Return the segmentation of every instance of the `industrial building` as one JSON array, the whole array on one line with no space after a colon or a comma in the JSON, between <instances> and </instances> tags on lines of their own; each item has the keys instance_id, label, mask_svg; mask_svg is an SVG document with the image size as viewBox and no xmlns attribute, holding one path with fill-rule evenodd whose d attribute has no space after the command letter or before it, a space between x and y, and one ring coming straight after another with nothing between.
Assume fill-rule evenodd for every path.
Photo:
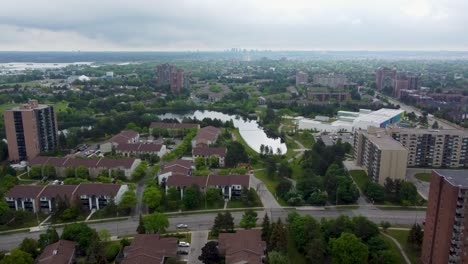
<instances>
[{"instance_id":1,"label":"industrial building","mask_svg":"<svg viewBox=\"0 0 468 264\"><path fill-rule=\"evenodd\" d=\"M404 117L404 111L399 109L391 109L383 108L377 111L373 111L366 109L360 109L359 112L342 111L338 111L337 116L337 120L333 122L323 121L315 119L302 118L297 120L298 129L307 130L315 130L321 132L330 132L334 133L341 132L353 132L357 130L365 130L371 126L383 128L387 127L389 125L397 123Z\"/></svg>"},{"instance_id":2,"label":"industrial building","mask_svg":"<svg viewBox=\"0 0 468 264\"><path fill-rule=\"evenodd\" d=\"M356 165L361 166L373 180L373 181L383 185L386 178L397 179L405 179L406 173L408 151L398 142L386 134L384 129L372 127L368 131L360 130L355 133L354 140L354 154Z\"/></svg>"}]
</instances>

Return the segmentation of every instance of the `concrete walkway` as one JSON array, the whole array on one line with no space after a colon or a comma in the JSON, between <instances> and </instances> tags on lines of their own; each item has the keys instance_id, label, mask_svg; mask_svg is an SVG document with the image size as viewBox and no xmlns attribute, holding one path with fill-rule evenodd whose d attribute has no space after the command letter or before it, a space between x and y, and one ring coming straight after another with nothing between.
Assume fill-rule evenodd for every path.
<instances>
[{"instance_id":1,"label":"concrete walkway","mask_svg":"<svg viewBox=\"0 0 468 264\"><path fill-rule=\"evenodd\" d=\"M403 249L399 242L394 238L391 236L385 233L381 232L381 234L392 240L397 246L401 254L405 260L405 261L407 264L411 264L411 262L406 254Z\"/></svg>"},{"instance_id":2,"label":"concrete walkway","mask_svg":"<svg viewBox=\"0 0 468 264\"><path fill-rule=\"evenodd\" d=\"M190 251L187 264L188 263L200 264L204 264L197 258L202 254L202 249L208 241L208 237L209 231L207 230L203 230L205 231L193 231L192 233L191 240Z\"/></svg>"},{"instance_id":3,"label":"concrete walkway","mask_svg":"<svg viewBox=\"0 0 468 264\"><path fill-rule=\"evenodd\" d=\"M418 180L415 176L415 174L420 173L431 173L432 169L428 168L429 169L417 168L407 168L406 177L406 179L410 181L415 184L416 187L418 192L424 199L428 200L429 190L430 183Z\"/></svg>"},{"instance_id":4,"label":"concrete walkway","mask_svg":"<svg viewBox=\"0 0 468 264\"><path fill-rule=\"evenodd\" d=\"M251 186L255 189L265 208L281 208L281 206L274 197L272 193L270 192L262 181L257 178L256 178L254 174L251 174L250 181L250 186Z\"/></svg>"}]
</instances>

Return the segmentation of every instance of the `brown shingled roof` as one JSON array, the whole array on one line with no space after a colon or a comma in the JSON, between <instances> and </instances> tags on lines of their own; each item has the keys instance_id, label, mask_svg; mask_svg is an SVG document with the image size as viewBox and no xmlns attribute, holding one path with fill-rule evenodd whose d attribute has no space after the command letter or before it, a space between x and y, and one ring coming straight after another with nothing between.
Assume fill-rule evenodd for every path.
<instances>
[{"instance_id":1,"label":"brown shingled roof","mask_svg":"<svg viewBox=\"0 0 468 264\"><path fill-rule=\"evenodd\" d=\"M6 195L6 197L15 198L33 198L35 199L40 192L46 187L42 185L17 185L10 189Z\"/></svg>"},{"instance_id":2,"label":"brown shingled roof","mask_svg":"<svg viewBox=\"0 0 468 264\"><path fill-rule=\"evenodd\" d=\"M196 185L201 188L206 186L207 178L209 177L205 176L186 176L177 175L169 177L168 178L166 183L168 186L185 187L189 187L193 185Z\"/></svg>"},{"instance_id":3,"label":"brown shingled roof","mask_svg":"<svg viewBox=\"0 0 468 264\"><path fill-rule=\"evenodd\" d=\"M199 128L199 124L193 123L177 123L159 122L153 122L150 124L150 128L155 128L174 129L184 129Z\"/></svg>"},{"instance_id":4,"label":"brown shingled roof","mask_svg":"<svg viewBox=\"0 0 468 264\"><path fill-rule=\"evenodd\" d=\"M79 185L47 185L42 191L39 196L42 197L46 197L50 199L52 198L56 198L57 196L63 198L67 197L67 199L71 199L73 193Z\"/></svg>"},{"instance_id":5,"label":"brown shingled roof","mask_svg":"<svg viewBox=\"0 0 468 264\"><path fill-rule=\"evenodd\" d=\"M55 243L48 245L44 250L41 255L37 258L35 263L40 264L68 264L70 260L73 257L77 243L73 241L65 240L60 240Z\"/></svg>"},{"instance_id":6,"label":"brown shingled roof","mask_svg":"<svg viewBox=\"0 0 468 264\"><path fill-rule=\"evenodd\" d=\"M143 143L129 144L125 143L123 144L119 144L116 148L117 151L131 151L150 152L158 152L161 150L162 146L161 144L141 144Z\"/></svg>"},{"instance_id":7,"label":"brown shingled roof","mask_svg":"<svg viewBox=\"0 0 468 264\"><path fill-rule=\"evenodd\" d=\"M139 134L138 132L131 130L123 130L118 134L112 137L109 141L110 142L114 142L119 144L124 143L129 143L129 139L130 140L138 136Z\"/></svg>"},{"instance_id":8,"label":"brown shingled roof","mask_svg":"<svg viewBox=\"0 0 468 264\"><path fill-rule=\"evenodd\" d=\"M95 183L80 183L78 187L75 191L74 194L78 197L82 195L93 195L100 196L98 195L110 196L112 197L116 195L121 187L121 185L117 184Z\"/></svg>"},{"instance_id":9,"label":"brown shingled roof","mask_svg":"<svg viewBox=\"0 0 468 264\"><path fill-rule=\"evenodd\" d=\"M220 253L225 255L225 263L228 264L241 263L258 264L262 264L262 258L265 254L263 253L266 248L266 242L261 240L261 230L257 229L251 229L249 230L240 230L235 233L221 233L218 240L219 242L219 249Z\"/></svg>"},{"instance_id":10,"label":"brown shingled roof","mask_svg":"<svg viewBox=\"0 0 468 264\"><path fill-rule=\"evenodd\" d=\"M200 129L194 139L194 140L198 141L203 140L207 140L214 141L214 140L220 133L222 131L218 128L212 126L208 126Z\"/></svg>"},{"instance_id":11,"label":"brown shingled roof","mask_svg":"<svg viewBox=\"0 0 468 264\"><path fill-rule=\"evenodd\" d=\"M165 257L176 257L176 254L178 246L177 244L178 238L161 238L159 234L137 234L129 247L124 248L124 258L121 263L124 264L134 264L157 263L162 263Z\"/></svg>"},{"instance_id":12,"label":"brown shingled roof","mask_svg":"<svg viewBox=\"0 0 468 264\"><path fill-rule=\"evenodd\" d=\"M192 152L193 155L198 156L208 156L217 155L223 157L226 155L226 151L227 151L225 147L195 147Z\"/></svg>"},{"instance_id":13,"label":"brown shingled roof","mask_svg":"<svg viewBox=\"0 0 468 264\"><path fill-rule=\"evenodd\" d=\"M208 181L207 185L210 186L217 186L215 185L222 186L240 185L244 188L248 188L249 184L250 176L246 175L210 175Z\"/></svg>"},{"instance_id":14,"label":"brown shingled roof","mask_svg":"<svg viewBox=\"0 0 468 264\"><path fill-rule=\"evenodd\" d=\"M96 167L105 168L116 168L118 167L131 168L136 159L130 158L119 158L115 159L105 158L97 158L93 159L77 158L53 157L44 157L38 156L29 161L29 166L38 166L48 164L50 164L56 167L75 167L84 166L88 168L98 168Z\"/></svg>"}]
</instances>

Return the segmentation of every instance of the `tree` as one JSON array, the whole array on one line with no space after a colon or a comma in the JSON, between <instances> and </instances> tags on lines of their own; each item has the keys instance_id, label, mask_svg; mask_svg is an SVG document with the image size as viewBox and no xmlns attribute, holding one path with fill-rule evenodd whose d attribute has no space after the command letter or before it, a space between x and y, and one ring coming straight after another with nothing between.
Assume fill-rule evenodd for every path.
<instances>
[{"instance_id":1,"label":"tree","mask_svg":"<svg viewBox=\"0 0 468 264\"><path fill-rule=\"evenodd\" d=\"M405 181L403 181L399 190L398 196L400 200L403 205L412 205L416 204L418 197L417 189L413 183Z\"/></svg>"},{"instance_id":2,"label":"tree","mask_svg":"<svg viewBox=\"0 0 468 264\"><path fill-rule=\"evenodd\" d=\"M50 164L44 164L42 168L42 176L47 178L48 179L52 179L56 178L56 170L54 166Z\"/></svg>"},{"instance_id":3,"label":"tree","mask_svg":"<svg viewBox=\"0 0 468 264\"><path fill-rule=\"evenodd\" d=\"M0 260L0 264L31 264L35 261L34 260L31 256L31 255L19 249L14 248L16 249L11 250L10 255L7 255L3 257L4 258Z\"/></svg>"},{"instance_id":4,"label":"tree","mask_svg":"<svg viewBox=\"0 0 468 264\"><path fill-rule=\"evenodd\" d=\"M235 167L240 163L246 163L250 160L249 159L248 155L243 145L237 141L233 141L227 145L227 151L225 159L225 162L226 166L231 167Z\"/></svg>"},{"instance_id":5,"label":"tree","mask_svg":"<svg viewBox=\"0 0 468 264\"><path fill-rule=\"evenodd\" d=\"M390 222L386 221L382 221L381 224L381 226L384 232L387 232L387 229L391 227L391 226Z\"/></svg>"},{"instance_id":6,"label":"tree","mask_svg":"<svg viewBox=\"0 0 468 264\"><path fill-rule=\"evenodd\" d=\"M75 171L75 177L84 179L88 179L89 177L89 169L87 167L83 166L78 166Z\"/></svg>"},{"instance_id":7,"label":"tree","mask_svg":"<svg viewBox=\"0 0 468 264\"><path fill-rule=\"evenodd\" d=\"M275 191L277 196L283 199L285 199L287 193L291 190L292 186L292 183L286 180L282 180L276 187Z\"/></svg>"},{"instance_id":8,"label":"tree","mask_svg":"<svg viewBox=\"0 0 468 264\"><path fill-rule=\"evenodd\" d=\"M385 199L385 189L380 184L373 182L369 182L365 189L365 192L368 198L375 202L383 202Z\"/></svg>"},{"instance_id":9,"label":"tree","mask_svg":"<svg viewBox=\"0 0 468 264\"><path fill-rule=\"evenodd\" d=\"M292 175L292 170L289 164L286 160L283 160L278 167L278 175L281 177L285 177L290 178Z\"/></svg>"},{"instance_id":10,"label":"tree","mask_svg":"<svg viewBox=\"0 0 468 264\"><path fill-rule=\"evenodd\" d=\"M376 236L379 234L379 230L377 225L366 217L362 216L357 216L352 219L354 226L354 231L353 233L359 238L366 242L372 237Z\"/></svg>"},{"instance_id":11,"label":"tree","mask_svg":"<svg viewBox=\"0 0 468 264\"><path fill-rule=\"evenodd\" d=\"M20 245L19 244L19 249L31 255L31 257L36 258L39 254L39 250L38 252L39 246L39 245L38 241L32 238L24 238Z\"/></svg>"},{"instance_id":12,"label":"tree","mask_svg":"<svg viewBox=\"0 0 468 264\"><path fill-rule=\"evenodd\" d=\"M59 240L59 236L56 230L52 227L53 228L48 228L46 232L45 233L40 235L38 242L41 251L47 246L56 242Z\"/></svg>"},{"instance_id":13,"label":"tree","mask_svg":"<svg viewBox=\"0 0 468 264\"><path fill-rule=\"evenodd\" d=\"M202 170L206 169L206 162L205 158L200 156L201 157L196 157L194 162L196 169L197 170Z\"/></svg>"},{"instance_id":14,"label":"tree","mask_svg":"<svg viewBox=\"0 0 468 264\"><path fill-rule=\"evenodd\" d=\"M315 238L310 241L306 247L306 260L310 263L324 263L324 260L327 249L326 245L323 239L319 238Z\"/></svg>"},{"instance_id":15,"label":"tree","mask_svg":"<svg viewBox=\"0 0 468 264\"><path fill-rule=\"evenodd\" d=\"M267 177L272 178L274 178L276 174L277 168L276 162L274 158L270 157L271 158L267 158L265 162L265 169Z\"/></svg>"},{"instance_id":16,"label":"tree","mask_svg":"<svg viewBox=\"0 0 468 264\"><path fill-rule=\"evenodd\" d=\"M333 263L342 264L357 264L366 263L368 258L368 249L366 245L358 238L354 234L343 232L339 238L330 240L331 255Z\"/></svg>"},{"instance_id":17,"label":"tree","mask_svg":"<svg viewBox=\"0 0 468 264\"><path fill-rule=\"evenodd\" d=\"M281 253L286 253L287 251L287 236L286 229L282 223L280 218L279 220L278 218L277 222L273 223L271 227L271 234L270 238L268 242L268 247L270 251L277 251Z\"/></svg>"},{"instance_id":18,"label":"tree","mask_svg":"<svg viewBox=\"0 0 468 264\"><path fill-rule=\"evenodd\" d=\"M439 127L439 125L437 121L434 121L433 126L432 124L432 129L438 129Z\"/></svg>"},{"instance_id":19,"label":"tree","mask_svg":"<svg viewBox=\"0 0 468 264\"><path fill-rule=\"evenodd\" d=\"M218 168L219 166L219 158L216 156L210 156L209 159L209 164L210 168Z\"/></svg>"},{"instance_id":20,"label":"tree","mask_svg":"<svg viewBox=\"0 0 468 264\"><path fill-rule=\"evenodd\" d=\"M223 202L223 197L220 189L216 188L209 188L206 192L206 200L209 205L213 205L218 204Z\"/></svg>"},{"instance_id":21,"label":"tree","mask_svg":"<svg viewBox=\"0 0 468 264\"><path fill-rule=\"evenodd\" d=\"M421 247L424 235L424 233L421 227L418 223L414 223L408 235L407 241L415 250L419 250Z\"/></svg>"},{"instance_id":22,"label":"tree","mask_svg":"<svg viewBox=\"0 0 468 264\"><path fill-rule=\"evenodd\" d=\"M269 218L267 214L268 213L265 213L262 224L262 240L264 241L268 241L269 238L271 233L270 227L270 223Z\"/></svg>"},{"instance_id":23,"label":"tree","mask_svg":"<svg viewBox=\"0 0 468 264\"><path fill-rule=\"evenodd\" d=\"M248 229L253 228L256 226L257 218L257 213L254 211L250 209L250 210L245 211L240 223L240 226L243 228Z\"/></svg>"},{"instance_id":24,"label":"tree","mask_svg":"<svg viewBox=\"0 0 468 264\"><path fill-rule=\"evenodd\" d=\"M297 212L293 212L288 215L287 220L289 224L289 233L291 237L294 242L297 249L301 252L305 252L307 247L308 242L314 239L322 239L321 229L320 231L320 225L315 219L310 216L300 216Z\"/></svg>"},{"instance_id":25,"label":"tree","mask_svg":"<svg viewBox=\"0 0 468 264\"><path fill-rule=\"evenodd\" d=\"M132 180L137 181L141 180L146 174L146 172L148 168L147 162L146 161L142 161L136 168L132 174L132 176L131 174Z\"/></svg>"},{"instance_id":26,"label":"tree","mask_svg":"<svg viewBox=\"0 0 468 264\"><path fill-rule=\"evenodd\" d=\"M213 264L220 263L221 259L218 249L217 244L215 241L210 241L202 248L202 252L201 255L197 258L201 261L206 264Z\"/></svg>"},{"instance_id":27,"label":"tree","mask_svg":"<svg viewBox=\"0 0 468 264\"><path fill-rule=\"evenodd\" d=\"M157 209L155 208L159 207L162 198L162 194L161 191L158 187L154 186L148 186L150 187L146 187L143 193L142 202L152 209Z\"/></svg>"},{"instance_id":28,"label":"tree","mask_svg":"<svg viewBox=\"0 0 468 264\"><path fill-rule=\"evenodd\" d=\"M214 236L219 236L217 235L221 232L233 232L234 228L234 220L230 212L226 212L225 214L221 213L218 213L216 217L215 216L214 224L211 230L211 234Z\"/></svg>"},{"instance_id":29,"label":"tree","mask_svg":"<svg viewBox=\"0 0 468 264\"><path fill-rule=\"evenodd\" d=\"M173 186L168 188L167 193L165 197L166 199L166 203L167 209L176 209L179 207L180 195L179 191Z\"/></svg>"},{"instance_id":30,"label":"tree","mask_svg":"<svg viewBox=\"0 0 468 264\"><path fill-rule=\"evenodd\" d=\"M83 223L73 223L64 227L61 237L61 239L70 240L74 241L78 243L78 247L82 252L86 252L91 249L95 242L99 241L99 237L96 231Z\"/></svg>"},{"instance_id":31,"label":"tree","mask_svg":"<svg viewBox=\"0 0 468 264\"><path fill-rule=\"evenodd\" d=\"M268 253L268 263L271 264L288 264L289 262L288 258L284 255L276 251L272 251Z\"/></svg>"},{"instance_id":32,"label":"tree","mask_svg":"<svg viewBox=\"0 0 468 264\"><path fill-rule=\"evenodd\" d=\"M139 223L136 231L137 231L138 234L145 234L146 232L143 219L142 215L140 213L139 219Z\"/></svg>"},{"instance_id":33,"label":"tree","mask_svg":"<svg viewBox=\"0 0 468 264\"><path fill-rule=\"evenodd\" d=\"M197 185L192 185L184 190L183 204L186 209L194 209L199 207L201 201L202 195Z\"/></svg>"},{"instance_id":34,"label":"tree","mask_svg":"<svg viewBox=\"0 0 468 264\"><path fill-rule=\"evenodd\" d=\"M41 166L37 165L36 166L32 166L29 171L29 176L34 179L41 179L42 175L42 170Z\"/></svg>"},{"instance_id":35,"label":"tree","mask_svg":"<svg viewBox=\"0 0 468 264\"><path fill-rule=\"evenodd\" d=\"M154 213L144 216L143 220L146 233L164 233L167 227L168 228L169 226L169 222L167 216L161 213L155 212Z\"/></svg>"},{"instance_id":36,"label":"tree","mask_svg":"<svg viewBox=\"0 0 468 264\"><path fill-rule=\"evenodd\" d=\"M118 210L124 214L129 214L131 209L137 204L137 198L135 192L131 190L128 190L123 194L120 202L118 206Z\"/></svg>"}]
</instances>

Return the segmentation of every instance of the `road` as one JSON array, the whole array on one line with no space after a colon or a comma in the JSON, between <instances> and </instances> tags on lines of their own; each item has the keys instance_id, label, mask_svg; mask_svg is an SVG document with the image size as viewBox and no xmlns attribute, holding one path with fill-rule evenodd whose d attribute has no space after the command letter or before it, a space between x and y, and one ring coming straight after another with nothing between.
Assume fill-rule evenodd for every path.
<instances>
[{"instance_id":1,"label":"road","mask_svg":"<svg viewBox=\"0 0 468 264\"><path fill-rule=\"evenodd\" d=\"M416 222L421 222L425 217L425 211L393 210L369 210L362 208L353 210L337 209L319 210L302 208L296 211L302 215L310 215L318 220L322 218L335 218L341 215L355 216L359 215L363 215L378 224L382 221L388 221L394 225L397 224L410 225ZM180 223L187 224L190 230L194 231L207 230L211 230L216 213L210 213L206 214L198 214L169 217L170 225L169 230L176 230L176 225ZM114 236L130 235L134 234L138 225L138 219L130 218L122 221L97 223L88 223L89 227L99 230L106 229ZM37 239L43 231L32 233L17 233L0 236L0 249L9 250L19 245L24 238L29 237ZM274 220L281 218L284 222L289 211L282 208L272 208L262 211L257 211L258 215L258 223L260 226L264 214L266 213ZM232 212L235 224L239 225L243 212ZM57 229L60 234L62 231L62 227Z\"/></svg>"}]
</instances>

